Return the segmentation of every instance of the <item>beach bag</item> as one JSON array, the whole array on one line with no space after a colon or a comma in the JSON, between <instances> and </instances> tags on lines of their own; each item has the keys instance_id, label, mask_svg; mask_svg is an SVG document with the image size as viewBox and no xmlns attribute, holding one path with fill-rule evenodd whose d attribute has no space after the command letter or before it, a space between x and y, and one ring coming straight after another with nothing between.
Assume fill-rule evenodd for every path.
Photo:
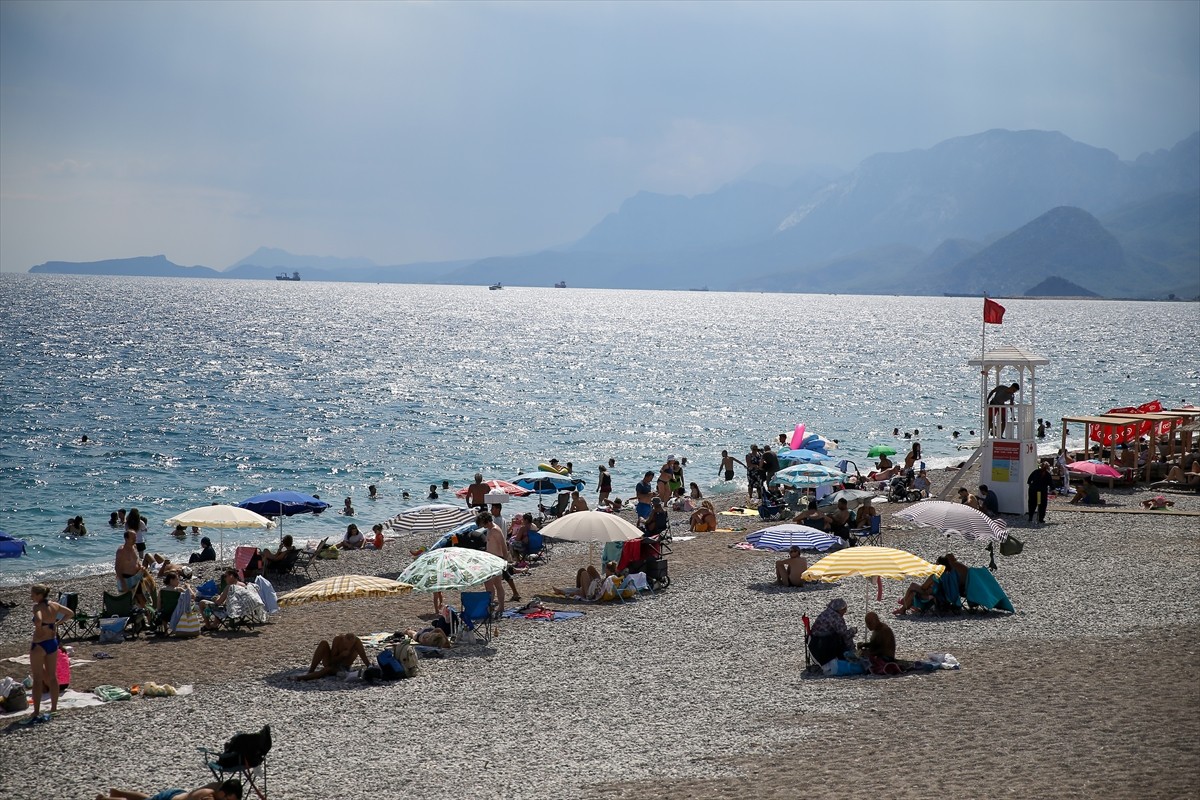
<instances>
[{"instance_id":1,"label":"beach bag","mask_svg":"<svg viewBox=\"0 0 1200 800\"><path fill-rule=\"evenodd\" d=\"M397 658L404 669L405 677L411 678L416 676L418 672L418 657L415 649L414 649L412 640L406 637L392 647L392 655Z\"/></svg>"},{"instance_id":2,"label":"beach bag","mask_svg":"<svg viewBox=\"0 0 1200 800\"><path fill-rule=\"evenodd\" d=\"M174 635L181 637L194 637L200 634L202 626L202 615L193 607L183 613L174 629Z\"/></svg>"},{"instance_id":3,"label":"beach bag","mask_svg":"<svg viewBox=\"0 0 1200 800\"><path fill-rule=\"evenodd\" d=\"M1010 534L1000 545L1000 553L1005 556L1013 556L1023 552L1023 542Z\"/></svg>"},{"instance_id":4,"label":"beach bag","mask_svg":"<svg viewBox=\"0 0 1200 800\"><path fill-rule=\"evenodd\" d=\"M334 547L326 547L317 553L317 558L328 560L336 560L340 558L340 550Z\"/></svg>"},{"instance_id":5,"label":"beach bag","mask_svg":"<svg viewBox=\"0 0 1200 800\"><path fill-rule=\"evenodd\" d=\"M377 657L378 667L382 674L383 680L394 680L407 677L403 665L390 650L382 650Z\"/></svg>"},{"instance_id":6,"label":"beach bag","mask_svg":"<svg viewBox=\"0 0 1200 800\"><path fill-rule=\"evenodd\" d=\"M99 625L99 643L119 643L124 641L124 632L129 619L128 617L113 617L101 619Z\"/></svg>"},{"instance_id":7,"label":"beach bag","mask_svg":"<svg viewBox=\"0 0 1200 800\"><path fill-rule=\"evenodd\" d=\"M201 598L210 599L216 596L220 593L220 587L218 583L215 579L210 579L196 588L196 592Z\"/></svg>"},{"instance_id":8,"label":"beach bag","mask_svg":"<svg viewBox=\"0 0 1200 800\"><path fill-rule=\"evenodd\" d=\"M19 682L13 681L9 678L3 679L10 684L2 696L0 696L0 709L7 713L23 712L27 706L27 697L25 687Z\"/></svg>"},{"instance_id":9,"label":"beach bag","mask_svg":"<svg viewBox=\"0 0 1200 800\"><path fill-rule=\"evenodd\" d=\"M99 685L94 688L93 693L104 702L109 702L127 700L132 699L132 694L123 688L111 685Z\"/></svg>"}]
</instances>

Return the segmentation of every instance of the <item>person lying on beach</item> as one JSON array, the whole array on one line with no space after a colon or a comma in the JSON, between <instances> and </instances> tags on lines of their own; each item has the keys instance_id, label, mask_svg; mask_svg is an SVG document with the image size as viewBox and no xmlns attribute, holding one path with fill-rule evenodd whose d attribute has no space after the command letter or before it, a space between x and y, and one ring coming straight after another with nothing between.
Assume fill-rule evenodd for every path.
<instances>
[{"instance_id":1,"label":"person lying on beach","mask_svg":"<svg viewBox=\"0 0 1200 800\"><path fill-rule=\"evenodd\" d=\"M201 550L197 553L192 553L189 559L189 563L194 563L212 561L216 561L216 554L209 537L202 537L200 541L201 545Z\"/></svg>"},{"instance_id":2,"label":"person lying on beach","mask_svg":"<svg viewBox=\"0 0 1200 800\"><path fill-rule=\"evenodd\" d=\"M708 500L702 500L698 509L692 513L689 519L689 529L694 532L706 532L715 531L717 527L717 516L712 502Z\"/></svg>"},{"instance_id":3,"label":"person lying on beach","mask_svg":"<svg viewBox=\"0 0 1200 800\"><path fill-rule=\"evenodd\" d=\"M347 672L353 667L356 659L360 659L365 667L370 667L371 663L362 643L355 634L345 633L333 638L332 642L324 640L320 641L315 650L308 672L303 675L291 677L293 681L310 681Z\"/></svg>"},{"instance_id":4,"label":"person lying on beach","mask_svg":"<svg viewBox=\"0 0 1200 800\"><path fill-rule=\"evenodd\" d=\"M416 643L420 645L444 649L448 649L452 648L452 643L444 631L434 627L426 627L419 631L415 629L408 629L403 632Z\"/></svg>"},{"instance_id":5,"label":"person lying on beach","mask_svg":"<svg viewBox=\"0 0 1200 800\"><path fill-rule=\"evenodd\" d=\"M132 790L110 788L107 794L97 794L95 800L242 800L242 783L235 778L221 782L214 782L190 791L183 789L167 789L152 795Z\"/></svg>"},{"instance_id":6,"label":"person lying on beach","mask_svg":"<svg viewBox=\"0 0 1200 800\"><path fill-rule=\"evenodd\" d=\"M776 576L777 583L789 587L802 587L805 583L801 576L808 568L808 563L801 555L801 549L797 546L792 546L789 551L789 557L775 562Z\"/></svg>"},{"instance_id":7,"label":"person lying on beach","mask_svg":"<svg viewBox=\"0 0 1200 800\"><path fill-rule=\"evenodd\" d=\"M1144 509L1162 509L1173 508L1175 504L1174 501L1169 500L1161 495L1155 497L1141 502Z\"/></svg>"},{"instance_id":8,"label":"person lying on beach","mask_svg":"<svg viewBox=\"0 0 1200 800\"><path fill-rule=\"evenodd\" d=\"M1200 461L1193 461L1189 471L1185 472L1180 465L1175 465L1170 468L1165 478L1166 481L1176 483L1188 485L1195 485L1200 484Z\"/></svg>"},{"instance_id":9,"label":"person lying on beach","mask_svg":"<svg viewBox=\"0 0 1200 800\"><path fill-rule=\"evenodd\" d=\"M575 586L560 589L556 587L552 590L557 596L570 597L594 601L602 599L604 594L603 588L607 579L615 579L617 575L617 566L615 562L609 561L604 565L605 571L602 576L592 564L585 568L580 568L577 573Z\"/></svg>"},{"instance_id":10,"label":"person lying on beach","mask_svg":"<svg viewBox=\"0 0 1200 800\"><path fill-rule=\"evenodd\" d=\"M865 618L865 626L871 633L870 639L860 645L860 652L864 655L871 658L878 658L886 662L895 662L896 641L894 633L890 627L883 623L876 612L869 612Z\"/></svg>"},{"instance_id":11,"label":"person lying on beach","mask_svg":"<svg viewBox=\"0 0 1200 800\"><path fill-rule=\"evenodd\" d=\"M352 523L348 526L343 540L336 545L339 549L348 550L355 550L362 549L365 543L365 537L359 530L357 525Z\"/></svg>"},{"instance_id":12,"label":"person lying on beach","mask_svg":"<svg viewBox=\"0 0 1200 800\"><path fill-rule=\"evenodd\" d=\"M890 466L889 468L877 471L870 472L867 476L867 481L874 481L882 483L888 481L897 475L901 474L902 470L901 466Z\"/></svg>"}]
</instances>

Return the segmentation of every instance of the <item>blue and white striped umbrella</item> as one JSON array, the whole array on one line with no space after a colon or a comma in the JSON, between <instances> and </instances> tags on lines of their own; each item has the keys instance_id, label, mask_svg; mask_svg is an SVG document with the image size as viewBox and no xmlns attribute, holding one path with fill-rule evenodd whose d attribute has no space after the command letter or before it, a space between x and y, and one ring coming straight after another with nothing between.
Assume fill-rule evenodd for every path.
<instances>
[{"instance_id":1,"label":"blue and white striped umbrella","mask_svg":"<svg viewBox=\"0 0 1200 800\"><path fill-rule=\"evenodd\" d=\"M807 449L799 449L797 450L786 450L779 452L777 456L781 463L797 464L828 463L835 461L833 457L818 451Z\"/></svg>"},{"instance_id":2,"label":"blue and white striped umbrella","mask_svg":"<svg viewBox=\"0 0 1200 800\"><path fill-rule=\"evenodd\" d=\"M823 552L842 543L838 538L830 534L804 525L792 524L784 524L758 530L746 536L746 540L756 548L783 551L789 550L793 545L806 550L814 550Z\"/></svg>"},{"instance_id":3,"label":"blue and white striped umbrella","mask_svg":"<svg viewBox=\"0 0 1200 800\"><path fill-rule=\"evenodd\" d=\"M474 520L476 512L463 507L445 504L429 504L408 509L384 523L385 528L401 533L426 533L441 532Z\"/></svg>"},{"instance_id":4,"label":"blue and white striped umbrella","mask_svg":"<svg viewBox=\"0 0 1200 800\"><path fill-rule=\"evenodd\" d=\"M771 484L780 484L800 488L807 488L838 483L845 480L846 474L834 468L818 464L799 464L779 471L771 480Z\"/></svg>"}]
</instances>

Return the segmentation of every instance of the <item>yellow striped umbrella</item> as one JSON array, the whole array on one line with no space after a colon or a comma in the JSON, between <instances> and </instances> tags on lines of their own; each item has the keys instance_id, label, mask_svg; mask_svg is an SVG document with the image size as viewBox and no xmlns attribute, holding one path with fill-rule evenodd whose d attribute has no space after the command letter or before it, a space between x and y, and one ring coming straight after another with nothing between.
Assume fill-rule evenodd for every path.
<instances>
[{"instance_id":1,"label":"yellow striped umbrella","mask_svg":"<svg viewBox=\"0 0 1200 800\"><path fill-rule=\"evenodd\" d=\"M306 602L325 601L370 597L398 596L410 592L413 586L393 580L369 576L349 574L331 577L317 581L287 593L277 598L280 606L298 605Z\"/></svg>"},{"instance_id":2,"label":"yellow striped umbrella","mask_svg":"<svg viewBox=\"0 0 1200 800\"><path fill-rule=\"evenodd\" d=\"M922 578L943 573L945 567L930 563L906 551L890 548L866 546L848 548L827 556L817 562L802 575L803 580L816 580L832 583L849 576L858 575L870 578L876 577L900 580L907 578Z\"/></svg>"}]
</instances>

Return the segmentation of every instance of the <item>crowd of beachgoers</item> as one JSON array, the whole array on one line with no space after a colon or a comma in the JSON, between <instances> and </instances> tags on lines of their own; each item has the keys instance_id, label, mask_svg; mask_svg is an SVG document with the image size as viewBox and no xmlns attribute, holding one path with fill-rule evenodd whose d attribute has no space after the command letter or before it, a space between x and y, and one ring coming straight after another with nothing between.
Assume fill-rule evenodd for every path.
<instances>
[{"instance_id":1,"label":"crowd of beachgoers","mask_svg":"<svg viewBox=\"0 0 1200 800\"><path fill-rule=\"evenodd\" d=\"M858 487L884 496L896 478L920 496L936 495L952 478L960 484L956 500L999 517L979 474L923 468L919 441L913 439L894 461L883 453L865 475L852 468L843 484L810 489L773 483L785 441L753 446L739 459L724 453L718 470L727 483L706 494L684 475L696 466L674 456L638 477L626 499L614 492L615 460L600 468L594 491L570 487L531 512L506 514L485 474L476 475L459 501L448 482L431 485L424 500L470 507L484 533L477 545L510 563L505 575L487 586L496 599L534 618L552 608L587 609L586 637L568 621L542 627L506 621L493 644L475 648L452 641L443 598L412 595L287 608L267 615L272 593L305 586L313 577L296 569L297 558L321 556L287 536L233 567L220 562L206 537L188 564L176 564L146 547L144 520L136 509L116 515L125 539L114 556L114 573L4 592L6 604L33 602L34 648L29 648L29 618L0 608L0 657L29 655L28 666L6 661L0 674L53 684L66 642L74 652L69 687L197 684L195 695L59 712L53 724L12 726L16 770L0 776L0 790L26 795L46 736L96 756L67 779L68 794L157 779L180 785L199 782L195 766L148 736L137 738L145 756L134 765L111 764L107 747L86 734L99 713L119 725L148 712L147 728L185 712L207 746L271 720L290 763L306 756L333 769L281 776L271 796L309 798L358 781L354 797L380 792L405 773L387 768L362 778L366 761L298 739L297 719L318 718L349 737L362 722L357 691L371 691L372 715L410 702L379 687L342 681L374 665L371 650L402 635L422 645L421 672L412 684L448 713L479 713L451 684L486 685L492 669L507 688L477 721L490 729L518 720L529 730L555 731L555 744L539 748L540 766L529 775L519 743L489 742L495 775L467 782L473 796L624 793L631 781L662 787L661 796L690 796L699 781L719 781L711 796L737 796L755 748L788 753L791 744L762 745L759 727L780 724L762 709L816 708L844 733L857 731L850 712L865 703L906 707L906 700L852 680L833 690L817 677L806 687L804 663L858 648L867 672L886 675L950 652L978 676L933 679L967 707L974 693L1017 668L1022 654L1065 638L1087 649L1105 635L1138 635L1157 645L1196 633L1199 592L1194 514L1200 507L1189 484L1200 478L1190 448L1161 471L1170 484L1106 489L1093 483L1112 515L1080 514L1067 498L1083 495L1049 462L1049 527L1029 527L1024 555L1002 559L999 574L1018 613L942 617L930 581L901 584L882 605L863 604L858 591L804 580L793 553L762 559L733 546L758 529L788 521L830 533L846 548L879 517L890 545L918 552L964 580L988 558L913 530L894 516L907 502L819 503L827 491ZM646 539L671 540L672 588L643 602L595 592L616 563L581 569L593 555L586 545L557 544L554 560L532 558L530 536L557 517L600 509L636 525ZM446 542L443 535L400 536L383 519L365 536L352 521L316 573L398 576L417 554ZM63 634L72 614L55 603L63 589L75 594L80 612L95 612L101 593L129 592L146 628L139 639L105 644ZM593 717L621 720L623 735L641 741L667 719L683 730L719 728L744 748L661 741L655 757L628 760L623 748L594 747L580 724ZM601 663L637 682L638 714L613 704L610 683L587 678L565 689L543 675ZM195 605L202 636L166 637L175 622L158 609L160 589L195 590L206 584L213 590ZM725 692L737 663L779 677L805 700L785 701L739 682L737 694ZM1194 787L1197 748L1189 746L1176 763L1150 757L1160 769L1143 787ZM419 764L445 755L425 744L439 739L435 726L415 723L389 729ZM1175 581L1183 601L1149 619L1136 611L1159 581ZM1113 763L1092 765L1122 786L1147 771L1119 746ZM458 770L431 772L412 795L436 797L462 784ZM1154 542L1157 557L1134 566L1130 535ZM763 774L758 794L782 794L786 778ZM195 796L240 797L242 789L217 783ZM1148 672L1165 686L1196 672L1171 674L1165 664ZM1115 559L1128 571L1119 588L1102 574ZM1134 701L1105 683L1119 717ZM1194 690L1180 706L1161 710L1173 719L1197 706ZM46 719L54 698L39 701L23 720ZM222 616L272 622L231 631ZM813 649L797 629L800 614L811 617ZM789 635L767 623L782 612L791 618ZM1022 723L1014 715L1000 724L1019 740ZM546 464L569 479L575 469L552 458ZM918 624L925 619L956 620L954 628ZM1025 785L1033 793L1052 784L1045 776ZM1069 669L1056 666L1045 680L1056 684ZM361 518L347 497L339 513ZM253 716L240 711L248 696L256 698ZM531 690L541 699L534 710L523 700ZM664 773L661 761L670 758L681 766ZM981 792L986 778L967 768ZM471 758L456 754L450 761L463 767ZM351 691L344 704L328 692ZM581 772L554 767L587 763ZM645 701L658 710L646 721ZM835 638L838 652L822 650Z\"/></svg>"}]
</instances>

